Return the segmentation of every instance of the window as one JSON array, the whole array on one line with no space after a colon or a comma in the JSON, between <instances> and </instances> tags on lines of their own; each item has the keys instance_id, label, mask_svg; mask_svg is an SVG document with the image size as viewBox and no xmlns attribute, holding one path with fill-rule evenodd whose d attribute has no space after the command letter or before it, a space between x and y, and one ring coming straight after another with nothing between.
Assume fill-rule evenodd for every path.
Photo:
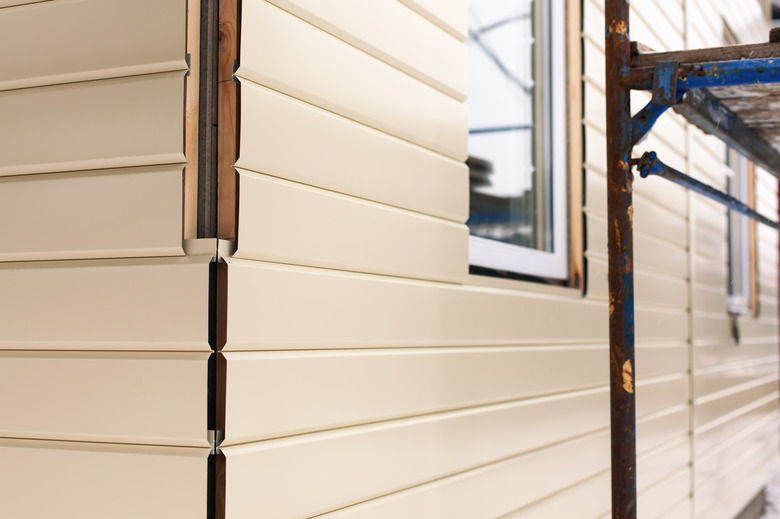
<instances>
[{"instance_id":1,"label":"window","mask_svg":"<svg viewBox=\"0 0 780 519\"><path fill-rule=\"evenodd\" d=\"M729 312L735 314L753 313L757 310L756 293L755 221L733 210L729 210L727 230L728 292L727 304ZM754 208L754 167L746 158L732 149L727 149L727 188L729 195Z\"/></svg>"},{"instance_id":2,"label":"window","mask_svg":"<svg viewBox=\"0 0 780 519\"><path fill-rule=\"evenodd\" d=\"M468 43L470 56L469 117L470 219L470 264L479 267L553 279L566 279L569 275L568 263L566 131L567 123L566 100L565 18L563 0L471 0Z\"/></svg>"}]
</instances>

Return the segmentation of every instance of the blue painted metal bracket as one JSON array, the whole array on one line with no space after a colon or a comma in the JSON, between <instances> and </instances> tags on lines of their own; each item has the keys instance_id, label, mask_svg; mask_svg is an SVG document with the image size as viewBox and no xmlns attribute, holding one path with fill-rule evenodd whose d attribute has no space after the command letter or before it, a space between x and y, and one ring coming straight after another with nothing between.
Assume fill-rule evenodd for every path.
<instances>
[{"instance_id":1,"label":"blue painted metal bracket","mask_svg":"<svg viewBox=\"0 0 780 519\"><path fill-rule=\"evenodd\" d=\"M632 129L631 134L632 146L638 144L650 131L660 116L670 108L670 105L658 105L652 100L632 117ZM678 89L676 90L675 104L680 103L687 91Z\"/></svg>"},{"instance_id":2,"label":"blue painted metal bracket","mask_svg":"<svg viewBox=\"0 0 780 519\"><path fill-rule=\"evenodd\" d=\"M678 62L671 61L657 64L654 69L652 95L652 102L657 105L669 107L676 103L677 97L678 70L679 66Z\"/></svg>"},{"instance_id":3,"label":"blue painted metal bracket","mask_svg":"<svg viewBox=\"0 0 780 519\"><path fill-rule=\"evenodd\" d=\"M734 210L770 227L780 231L780 223L769 219L754 210L739 200L708 185L694 179L687 175L662 163L657 157L656 152L647 152L639 159L632 160L632 164L638 167L641 178L646 178L651 175L659 176L725 205L730 209Z\"/></svg>"},{"instance_id":4,"label":"blue painted metal bracket","mask_svg":"<svg viewBox=\"0 0 780 519\"><path fill-rule=\"evenodd\" d=\"M687 90L694 88L700 88L768 83L780 83L780 58L762 58L692 64L683 64L678 67L677 87ZM628 69L620 80L623 86L636 90L652 90L654 86L656 67L641 67Z\"/></svg>"}]
</instances>

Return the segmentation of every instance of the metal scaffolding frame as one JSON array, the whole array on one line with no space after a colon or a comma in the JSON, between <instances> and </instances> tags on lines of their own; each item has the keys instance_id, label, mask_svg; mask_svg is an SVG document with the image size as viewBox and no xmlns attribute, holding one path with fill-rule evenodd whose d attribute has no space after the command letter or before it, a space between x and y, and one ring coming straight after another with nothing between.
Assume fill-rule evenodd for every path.
<instances>
[{"instance_id":1,"label":"metal scaffolding frame","mask_svg":"<svg viewBox=\"0 0 780 519\"><path fill-rule=\"evenodd\" d=\"M612 518L635 519L637 514L636 485L636 436L634 322L632 167L637 167L642 177L657 175L682 185L776 229L780 229L778 223L759 214L738 200L663 164L653 151L634 161L631 156L634 145L649 132L656 121L670 106L704 130L714 134L780 178L780 154L751 128L705 89L715 87L780 83L780 45L765 46L738 46L709 49L709 57L704 59L702 50L654 53L654 59L632 60L632 47L636 56L638 47L629 41L629 0L606 0L605 13L606 55L608 254L611 421ZM630 104L630 90L652 91L652 101L632 118ZM771 33L770 40L775 42L777 34Z\"/></svg>"}]
</instances>

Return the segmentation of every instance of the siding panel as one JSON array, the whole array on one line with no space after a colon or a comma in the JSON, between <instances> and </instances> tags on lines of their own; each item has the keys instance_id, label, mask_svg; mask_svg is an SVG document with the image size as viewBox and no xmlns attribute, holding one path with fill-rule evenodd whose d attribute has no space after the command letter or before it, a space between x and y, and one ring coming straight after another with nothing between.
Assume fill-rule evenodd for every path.
<instances>
[{"instance_id":1,"label":"siding panel","mask_svg":"<svg viewBox=\"0 0 780 519\"><path fill-rule=\"evenodd\" d=\"M40 3L26 7L0 12L0 48L14 51L0 53L0 90L37 86L186 69L185 54L185 20L186 0L83 0L76 2L61 1Z\"/></svg>"},{"instance_id":2,"label":"siding panel","mask_svg":"<svg viewBox=\"0 0 780 519\"><path fill-rule=\"evenodd\" d=\"M470 286L457 286L255 262L235 260L230 261L228 273L228 343L225 351L240 350L402 346L567 343L600 340L606 335L607 313L604 305L588 303L572 298L560 298L514 291ZM559 327L560 315L570 315L569 326ZM300 325L301 315L306 316L305 326ZM526 333L518 337L517 329L524 329Z\"/></svg>"},{"instance_id":3,"label":"siding panel","mask_svg":"<svg viewBox=\"0 0 780 519\"><path fill-rule=\"evenodd\" d=\"M468 273L468 230L466 226L316 189L239 170L239 226L238 249L233 257L334 268L344 270L395 275L414 278L448 281L462 281Z\"/></svg>"},{"instance_id":4,"label":"siding panel","mask_svg":"<svg viewBox=\"0 0 780 519\"><path fill-rule=\"evenodd\" d=\"M105 442L209 447L206 436L207 380L207 353L175 354L144 353L0 352L0 436Z\"/></svg>"},{"instance_id":5,"label":"siding panel","mask_svg":"<svg viewBox=\"0 0 780 519\"><path fill-rule=\"evenodd\" d=\"M166 73L0 92L0 111L3 115L0 125L0 176L161 164L183 163L183 72Z\"/></svg>"},{"instance_id":6,"label":"siding panel","mask_svg":"<svg viewBox=\"0 0 780 519\"><path fill-rule=\"evenodd\" d=\"M0 221L10 222L0 227L0 261L182 255L182 168L174 166L60 174L0 178Z\"/></svg>"},{"instance_id":7,"label":"siding panel","mask_svg":"<svg viewBox=\"0 0 780 519\"><path fill-rule=\"evenodd\" d=\"M468 168L463 164L318 108L246 81L242 84L241 119L241 151L237 166L254 171L456 221L463 224L468 217Z\"/></svg>"},{"instance_id":8,"label":"siding panel","mask_svg":"<svg viewBox=\"0 0 780 519\"><path fill-rule=\"evenodd\" d=\"M468 57L466 49L461 43L396 0L375 0L370 3L360 0L342 0L338 3L324 2L317 0L270 0L270 2L318 27L446 93L460 101L465 101L468 84ZM403 27L404 37L398 38L397 27Z\"/></svg>"},{"instance_id":9,"label":"siding panel","mask_svg":"<svg viewBox=\"0 0 780 519\"><path fill-rule=\"evenodd\" d=\"M322 519L397 519L403 517L423 517L427 519L493 519L538 500L539 496L547 496L562 486L576 483L609 465L608 434L600 433L495 464L436 482L324 515ZM560 459L568 459L567 470L562 471L558 468ZM563 517L567 514L555 515L542 514L535 517Z\"/></svg>"},{"instance_id":10,"label":"siding panel","mask_svg":"<svg viewBox=\"0 0 780 519\"><path fill-rule=\"evenodd\" d=\"M449 32L458 40L462 41L466 39L468 31L467 4L467 0L398 0L406 5L445 30Z\"/></svg>"},{"instance_id":11,"label":"siding panel","mask_svg":"<svg viewBox=\"0 0 780 519\"><path fill-rule=\"evenodd\" d=\"M0 290L4 295L0 303L0 349L143 350L208 351L208 257L192 259L62 262L43 262L32 265L8 263L0 269Z\"/></svg>"},{"instance_id":12,"label":"siding panel","mask_svg":"<svg viewBox=\"0 0 780 519\"><path fill-rule=\"evenodd\" d=\"M467 113L463 104L409 76L262 0L248 0L243 3L241 64L237 76L285 93L458 160L466 159Z\"/></svg>"},{"instance_id":13,"label":"siding panel","mask_svg":"<svg viewBox=\"0 0 780 519\"><path fill-rule=\"evenodd\" d=\"M510 404L332 432L223 448L227 461L227 517L231 519L246 517L298 517L315 515L373 497L473 468L549 444L606 427L608 423L608 406L606 389L559 397ZM256 488L264 488L264 493L257 493Z\"/></svg>"},{"instance_id":14,"label":"siding panel","mask_svg":"<svg viewBox=\"0 0 780 519\"><path fill-rule=\"evenodd\" d=\"M140 517L159 519L188 519L206 516L207 458L210 449L158 447L0 439L0 465L15 470L0 470L0 500L3 504L3 512L7 517L24 518L61 517L135 519Z\"/></svg>"}]
</instances>

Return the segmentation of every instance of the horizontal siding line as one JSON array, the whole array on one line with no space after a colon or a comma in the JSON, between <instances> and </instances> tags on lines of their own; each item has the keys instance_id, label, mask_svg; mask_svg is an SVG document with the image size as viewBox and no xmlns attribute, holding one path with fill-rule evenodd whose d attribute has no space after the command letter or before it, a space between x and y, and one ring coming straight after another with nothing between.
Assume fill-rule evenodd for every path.
<instances>
[{"instance_id":1,"label":"horizontal siding line","mask_svg":"<svg viewBox=\"0 0 780 519\"><path fill-rule=\"evenodd\" d=\"M38 268L45 269L54 269L77 268L104 266L108 267L113 266L157 265L162 264L196 264L205 263L202 259L199 261L193 260L200 257L182 254L175 256L160 256L138 257L114 258L87 258L32 260L26 261L12 261L0 262L0 271L5 270L32 269Z\"/></svg>"},{"instance_id":2,"label":"horizontal siding line","mask_svg":"<svg viewBox=\"0 0 780 519\"><path fill-rule=\"evenodd\" d=\"M341 113L333 111L327 108L307 101L292 95L288 92L278 90L266 85L258 83L246 77L235 75L239 82L247 82L258 88L267 90L279 95L303 104L314 109L323 111L336 117L370 130L378 132L384 136L414 146L414 147L437 156L458 165L463 164L462 162L442 153L420 144L359 121L349 117Z\"/></svg>"},{"instance_id":3,"label":"horizontal siding line","mask_svg":"<svg viewBox=\"0 0 780 519\"><path fill-rule=\"evenodd\" d=\"M231 359L253 359L260 357L280 358L302 356L309 357L313 356L329 357L361 352L366 356L383 356L401 351L405 354L440 354L469 352L476 353L501 353L511 349L526 352L532 352L562 350L582 350L607 351L607 345L603 342L588 344L566 344L562 343L553 345L536 346L532 345L493 345L481 346L477 344L473 345L449 346L434 347L426 346L356 348L337 348L324 350L320 349L296 349L249 351L242 350L223 352L229 355ZM659 346L663 346L662 342Z\"/></svg>"},{"instance_id":4,"label":"horizontal siding line","mask_svg":"<svg viewBox=\"0 0 780 519\"><path fill-rule=\"evenodd\" d=\"M377 274L354 272L345 272L315 267L293 265L255 260L248 260L232 258L228 262L240 266L254 267L261 266L266 266L274 270L284 270L290 272L296 272L308 274L315 273L332 272L340 277L353 277L365 280L385 281L389 278L402 284L411 285L421 285L431 287L439 287L443 285L447 287L452 287L453 283L444 283L437 281L403 278L399 278ZM521 296L530 300L539 299L553 301L565 301L570 304L574 299L584 306L603 306L599 304L591 303L580 297L561 296L554 293L549 294L538 291L525 291L512 288L502 288L477 284L461 283L457 284L465 290L508 295L517 297ZM502 345L507 343L503 340Z\"/></svg>"},{"instance_id":5,"label":"horizontal siding line","mask_svg":"<svg viewBox=\"0 0 780 519\"><path fill-rule=\"evenodd\" d=\"M113 166L85 169L70 169L29 173L23 173L4 175L0 175L0 182L29 179L40 179L49 176L53 178L61 176L77 175L84 176L93 174L97 175L104 174L103 172L116 172L106 174L121 174L126 171L153 168L180 167L183 171L188 162L182 161L175 162L151 163L146 164Z\"/></svg>"},{"instance_id":6,"label":"horizontal siding line","mask_svg":"<svg viewBox=\"0 0 780 519\"><path fill-rule=\"evenodd\" d=\"M23 7L35 4L50 2L54 0L36 0L38 1L32 0L34 1L29 1L22 3L15 4L6 6L0 7L0 10L7 9L11 9L21 7Z\"/></svg>"},{"instance_id":7,"label":"horizontal siding line","mask_svg":"<svg viewBox=\"0 0 780 519\"><path fill-rule=\"evenodd\" d=\"M597 92L604 96L607 94L603 86L595 81L591 77L587 75L583 75L581 78L583 82L588 84L590 87L594 88Z\"/></svg>"},{"instance_id":8,"label":"horizontal siding line","mask_svg":"<svg viewBox=\"0 0 780 519\"><path fill-rule=\"evenodd\" d=\"M457 286L463 285L463 280L466 278L467 272L463 272L463 278L458 278L446 279L442 277L435 279L421 277L407 276L399 274L395 274L371 272L360 270L352 270L347 268L327 267L281 260L277 261L269 259L237 258L240 261L253 262L271 265L286 265L294 267L309 268L339 273L376 276L388 279L392 279L429 282Z\"/></svg>"},{"instance_id":9,"label":"horizontal siding line","mask_svg":"<svg viewBox=\"0 0 780 519\"><path fill-rule=\"evenodd\" d=\"M676 26L676 22L662 6L656 1L654 1L656 8L667 21L666 26L675 27L675 33L680 36L680 37L684 44L685 30L685 25L684 20L680 22L681 27L679 30ZM684 13L684 7L679 4L677 4L681 9ZM654 25L660 27L662 24L656 22Z\"/></svg>"},{"instance_id":10,"label":"horizontal siding line","mask_svg":"<svg viewBox=\"0 0 780 519\"><path fill-rule=\"evenodd\" d=\"M670 211L668 207L661 204L654 198L641 192L634 191L633 196L634 200L641 200L643 204L647 204L661 211L665 212L680 221L687 222L688 218L684 215ZM594 208L591 206L587 206L587 201L585 206L592 214L599 215L606 218L606 210L602 212L600 211L601 207ZM593 168L593 173L595 173L600 177L606 180L606 176L604 172L597 168Z\"/></svg>"},{"instance_id":11,"label":"horizontal siding line","mask_svg":"<svg viewBox=\"0 0 780 519\"><path fill-rule=\"evenodd\" d=\"M394 427L402 427L414 424L418 422L427 422L450 418L459 415L466 415L485 412L496 411L522 404L536 405L555 400L563 400L602 393L606 396L609 389L608 384L581 389L495 402L487 404L472 405L393 418L358 423L350 425L333 427L258 440L245 441L223 446L228 447L245 447L276 442L281 443L304 441L308 438L319 436L332 436L347 431L359 431L365 429L371 430L388 424ZM583 433L584 436L591 433Z\"/></svg>"},{"instance_id":12,"label":"horizontal siding line","mask_svg":"<svg viewBox=\"0 0 780 519\"><path fill-rule=\"evenodd\" d=\"M632 23L637 23L635 20L641 20L639 23L645 25L646 29L660 42L665 42L669 39L669 35L663 36L659 34L655 28L658 27L662 27L679 39L684 41L684 34L676 29L673 23L663 24L657 20L648 18L640 7L635 3L631 5L631 10L633 14L632 19ZM664 10L655 4L656 9L661 12L662 15L665 15ZM654 49L660 51L667 49Z\"/></svg>"},{"instance_id":13,"label":"horizontal siding line","mask_svg":"<svg viewBox=\"0 0 780 519\"><path fill-rule=\"evenodd\" d=\"M639 272L643 274L668 281L687 285L688 281L688 276L681 277L679 276L674 276L664 272L657 271L651 268L646 268L642 266L638 268L636 266L633 272ZM585 252L586 257L588 257L598 261L604 264L608 264L608 255L600 252L590 250Z\"/></svg>"},{"instance_id":14,"label":"horizontal siding line","mask_svg":"<svg viewBox=\"0 0 780 519\"><path fill-rule=\"evenodd\" d=\"M606 132L603 126L601 126L593 122L586 118L583 118L582 120L584 127L586 131L594 131L603 136L606 137ZM586 137L587 140L587 134Z\"/></svg>"},{"instance_id":15,"label":"horizontal siding line","mask_svg":"<svg viewBox=\"0 0 780 519\"><path fill-rule=\"evenodd\" d=\"M771 337L747 337L741 338L740 343L741 345L750 346L777 346L777 338L773 336ZM722 339L708 339L698 339L694 340L694 347L721 347L725 345Z\"/></svg>"},{"instance_id":16,"label":"horizontal siding line","mask_svg":"<svg viewBox=\"0 0 780 519\"><path fill-rule=\"evenodd\" d=\"M725 308L722 312L707 311L694 309L692 313L695 317L700 317L725 320L729 318ZM775 315L766 316L762 315L755 317L749 315L744 317L748 318L748 322L766 324L777 324L778 321ZM746 321L742 321L743 324ZM764 340L764 337L760 338Z\"/></svg>"},{"instance_id":17,"label":"horizontal siding line","mask_svg":"<svg viewBox=\"0 0 780 519\"><path fill-rule=\"evenodd\" d=\"M673 283L680 285L688 285L688 278L670 275L670 274L652 271L647 271L641 268L635 271L647 276ZM608 255L597 251L586 251L586 257L594 261L603 265L608 265Z\"/></svg>"},{"instance_id":18,"label":"horizontal siding line","mask_svg":"<svg viewBox=\"0 0 780 519\"><path fill-rule=\"evenodd\" d=\"M723 415L707 423L695 427L694 431L694 435L698 435L706 433L729 422L741 416L746 415L755 410L769 403L777 402L780 392L775 391L771 393Z\"/></svg>"},{"instance_id":19,"label":"horizontal siding line","mask_svg":"<svg viewBox=\"0 0 780 519\"><path fill-rule=\"evenodd\" d=\"M675 414L680 412L689 410L689 407L686 402L685 404L678 404L644 415L637 415L636 421L638 425L649 422Z\"/></svg>"},{"instance_id":20,"label":"horizontal siding line","mask_svg":"<svg viewBox=\"0 0 780 519\"><path fill-rule=\"evenodd\" d=\"M446 225L459 227L466 224L462 221L434 215L396 205L391 204L322 187L314 184L310 184L254 170L243 166L240 166L236 168L246 171L252 175L268 179L275 182L295 188L301 187L307 190L312 190L318 194L345 197L355 202L373 206L381 210L391 210L400 212L408 216L412 216L438 223Z\"/></svg>"},{"instance_id":21,"label":"horizontal siding line","mask_svg":"<svg viewBox=\"0 0 780 519\"><path fill-rule=\"evenodd\" d=\"M582 39L591 43L597 50L601 52L601 54L605 54L605 48L601 41L596 37L587 32L582 32Z\"/></svg>"},{"instance_id":22,"label":"horizontal siding line","mask_svg":"<svg viewBox=\"0 0 780 519\"><path fill-rule=\"evenodd\" d=\"M637 377L636 381L636 385L638 389L644 386L666 383L667 382L672 382L682 380L687 380L688 376L687 370L674 373L644 378L645 377Z\"/></svg>"},{"instance_id":23,"label":"horizontal siding line","mask_svg":"<svg viewBox=\"0 0 780 519\"><path fill-rule=\"evenodd\" d=\"M768 375L739 384L699 397L695 397L693 400L693 405L696 406L704 405L720 399L728 397L753 389L760 387L769 383L777 381L780 377L776 372Z\"/></svg>"},{"instance_id":24,"label":"horizontal siding line","mask_svg":"<svg viewBox=\"0 0 780 519\"><path fill-rule=\"evenodd\" d=\"M185 257L184 249L180 247L145 247L138 249L80 249L71 253L66 252L58 254L61 258L55 258L48 256L49 252L31 253L17 253L10 255L0 253L0 264L9 263L17 264L47 262L81 261L119 259L119 260L142 259L177 257ZM134 255L129 252L135 250L143 250L145 254ZM109 250L113 253L109 255L105 254ZM3 256L11 258L2 260ZM22 259L25 255L30 259Z\"/></svg>"},{"instance_id":25,"label":"horizontal siding line","mask_svg":"<svg viewBox=\"0 0 780 519\"><path fill-rule=\"evenodd\" d=\"M400 0L398 1L417 14L421 17L450 35L457 41L463 42L466 35L459 32L454 28L433 14L427 11L415 2L407 0Z\"/></svg>"},{"instance_id":26,"label":"horizontal siding line","mask_svg":"<svg viewBox=\"0 0 780 519\"><path fill-rule=\"evenodd\" d=\"M546 495L508 513L506 516L511 516L524 509L537 505L543 501L547 500L556 499L561 495L579 486L600 478L609 478L611 472L610 468L605 470L602 470L586 478L566 486L552 493ZM606 503L605 506L609 506Z\"/></svg>"},{"instance_id":27,"label":"horizontal siding line","mask_svg":"<svg viewBox=\"0 0 780 519\"><path fill-rule=\"evenodd\" d=\"M686 253L686 256L688 253L688 247L676 244L676 243L664 240L646 232L641 230L634 229L634 237L645 239L657 244L662 244ZM606 223L606 217L588 208L587 207L584 211L586 215ZM686 276L679 279L687 279L687 273Z\"/></svg>"},{"instance_id":28,"label":"horizontal siding line","mask_svg":"<svg viewBox=\"0 0 780 519\"><path fill-rule=\"evenodd\" d=\"M680 306L671 307L664 303L659 303L655 304L642 301L639 297L636 297L635 301L635 309L637 312L650 311L658 313L663 313L669 315L688 315L687 307L687 301L681 301ZM597 300L603 302L608 302L608 296L590 296L593 300Z\"/></svg>"},{"instance_id":29,"label":"horizontal siding line","mask_svg":"<svg viewBox=\"0 0 780 519\"><path fill-rule=\"evenodd\" d=\"M697 368L693 370L693 376L712 374L750 367L763 365L771 363L776 365L780 357L776 354L773 355L759 357L755 357L745 360L734 361L729 363L701 368Z\"/></svg>"},{"instance_id":30,"label":"horizontal siding line","mask_svg":"<svg viewBox=\"0 0 780 519\"><path fill-rule=\"evenodd\" d=\"M109 79L116 79L180 71L185 72L189 70L184 59L180 60L165 62L87 71L76 73L69 73L28 79L8 81L0 81L0 92L10 92L45 87L66 85L99 81Z\"/></svg>"},{"instance_id":31,"label":"horizontal siding line","mask_svg":"<svg viewBox=\"0 0 780 519\"><path fill-rule=\"evenodd\" d=\"M83 447L87 445L95 445L100 447L104 450L112 446L123 447L138 447L146 449L162 448L202 452L206 449L211 450L211 447L205 446L184 445L178 444L150 443L137 443L115 442L92 440L77 440L56 438L38 437L0 436L0 448L4 448L3 441L41 442L41 447L46 448L43 443L49 443L53 442L71 445L76 449L81 450L92 450ZM204 438L207 431L204 430Z\"/></svg>"},{"instance_id":32,"label":"horizontal siding line","mask_svg":"<svg viewBox=\"0 0 780 519\"><path fill-rule=\"evenodd\" d=\"M706 458L718 453L741 440L752 433L765 427L773 422L780 421L780 413L776 410L756 420L746 428L741 430L738 434L729 437L719 443L714 445L702 453L697 453L697 459L701 459ZM698 435L702 432L697 429L694 433Z\"/></svg>"},{"instance_id":33,"label":"horizontal siding line","mask_svg":"<svg viewBox=\"0 0 780 519\"><path fill-rule=\"evenodd\" d=\"M600 2L596 0L589 0L589 2L592 6L596 8L596 10L603 14L604 14L604 9L603 2Z\"/></svg>"},{"instance_id":34,"label":"horizontal siding line","mask_svg":"<svg viewBox=\"0 0 780 519\"><path fill-rule=\"evenodd\" d=\"M780 418L776 415L769 415L769 416L743 430L738 434L715 446L703 454L697 455L697 459L701 460L710 457L720 454L726 449L749 436L763 429L768 429L771 424L775 430L780 423ZM748 443L748 449L742 452L740 456L726 466L710 477L702 480L696 480L696 488L706 485L715 480L724 478L726 474L731 473L735 467L743 463L754 454L764 448L763 444L752 444Z\"/></svg>"},{"instance_id":35,"label":"horizontal siding line","mask_svg":"<svg viewBox=\"0 0 780 519\"><path fill-rule=\"evenodd\" d=\"M10 178L45 174L82 172L100 170L133 168L157 166L179 166L183 168L186 164L183 150L182 152L153 155L99 159L93 159L69 162L63 167L61 162L34 164L34 169L25 171L30 165L4 167L0 163L0 178Z\"/></svg>"},{"instance_id":36,"label":"horizontal siding line","mask_svg":"<svg viewBox=\"0 0 780 519\"><path fill-rule=\"evenodd\" d=\"M226 353L261 353L306 352L355 351L392 350L436 349L440 348L445 349L450 348L454 349L461 348L494 348L513 347L522 348L529 347L533 348L560 347L568 347L568 343L552 340L537 340L525 343L517 340L493 340L482 343L468 342L457 343L450 341L439 341L433 342L417 341L414 345L353 347L337 346L331 347L325 346L313 348L276 348L270 347L258 349L243 349L227 350ZM605 334L604 339L593 339L590 343L586 340L581 341L582 344L591 344L595 346L607 345L607 338ZM138 351L133 348L126 351ZM657 345L658 341L650 343ZM185 350L189 351L203 351L201 350ZM241 345L240 341L235 343ZM160 351L155 349L150 351Z\"/></svg>"},{"instance_id":37,"label":"horizontal siding line","mask_svg":"<svg viewBox=\"0 0 780 519\"><path fill-rule=\"evenodd\" d=\"M460 471L452 473L436 478L430 479L414 485L352 503L346 506L333 509L323 513L311 516L312 519L319 517L325 516L329 514L380 499L411 491L440 482L465 476L472 472L479 472L494 466L504 464L544 450L561 446L604 434L608 429L604 428L575 436L546 445L540 448L507 457ZM595 474L566 487L527 504L517 510L530 506L539 501L549 498L562 491L609 472L609 470L601 470Z\"/></svg>"},{"instance_id":38,"label":"horizontal siding line","mask_svg":"<svg viewBox=\"0 0 780 519\"><path fill-rule=\"evenodd\" d=\"M310 20L287 9L280 2L273 0L264 0L302 21L319 29L333 37L376 59L417 80L460 102L464 102L467 96L440 82L423 70L411 69L403 69L404 62L393 59L391 55L372 45L367 42L363 42L367 48L364 48L340 36L320 25L314 20ZM432 25L435 30L443 30L440 26L433 24ZM451 36L453 35L447 31L442 31ZM462 41L458 40L461 45L466 45ZM403 6L408 8L408 6L400 2ZM420 15L416 11L412 10L415 14ZM385 54L385 57L379 55L380 53ZM427 18L419 16L429 22Z\"/></svg>"}]
</instances>

